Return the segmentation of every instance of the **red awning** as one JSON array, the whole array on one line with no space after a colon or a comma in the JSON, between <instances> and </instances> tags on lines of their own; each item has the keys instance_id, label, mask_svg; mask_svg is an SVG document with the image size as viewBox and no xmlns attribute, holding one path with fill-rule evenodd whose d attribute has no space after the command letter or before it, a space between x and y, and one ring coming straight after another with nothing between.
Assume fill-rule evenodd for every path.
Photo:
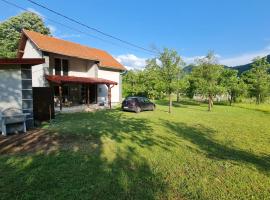
<instances>
[{"instance_id":1,"label":"red awning","mask_svg":"<svg viewBox=\"0 0 270 200\"><path fill-rule=\"evenodd\" d=\"M45 59L33 58L2 58L4 59L0 59L0 65L11 65L15 64L20 65L34 65L41 64L45 62Z\"/></svg>"},{"instance_id":2,"label":"red awning","mask_svg":"<svg viewBox=\"0 0 270 200\"><path fill-rule=\"evenodd\" d=\"M46 78L48 81L57 84L64 84L68 83L83 84L104 84L117 85L117 82L112 81L100 78L84 77L67 76L53 75L47 75Z\"/></svg>"}]
</instances>

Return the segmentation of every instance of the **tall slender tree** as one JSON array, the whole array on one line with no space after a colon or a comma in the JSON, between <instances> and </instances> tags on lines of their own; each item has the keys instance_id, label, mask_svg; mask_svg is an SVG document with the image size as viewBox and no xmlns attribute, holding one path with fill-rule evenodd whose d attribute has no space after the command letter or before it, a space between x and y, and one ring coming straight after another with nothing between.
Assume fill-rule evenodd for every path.
<instances>
[{"instance_id":1,"label":"tall slender tree","mask_svg":"<svg viewBox=\"0 0 270 200\"><path fill-rule=\"evenodd\" d=\"M224 90L220 83L221 74L222 74L223 67L217 64L216 58L212 52L209 52L206 57L197 60L198 66L192 70L192 71L191 75L193 80L196 85L195 87L198 93L204 96L208 96L208 110L211 111L213 106L213 97L218 94L221 94Z\"/></svg>"},{"instance_id":2,"label":"tall slender tree","mask_svg":"<svg viewBox=\"0 0 270 200\"><path fill-rule=\"evenodd\" d=\"M163 52L159 55L158 59L160 62L158 65L160 70L160 74L162 79L162 87L164 91L168 96L169 100L169 113L171 113L172 103L172 94L177 91L177 83L179 79L179 75L181 70L181 66L183 62L181 58L175 50L172 50L165 48Z\"/></svg>"}]
</instances>

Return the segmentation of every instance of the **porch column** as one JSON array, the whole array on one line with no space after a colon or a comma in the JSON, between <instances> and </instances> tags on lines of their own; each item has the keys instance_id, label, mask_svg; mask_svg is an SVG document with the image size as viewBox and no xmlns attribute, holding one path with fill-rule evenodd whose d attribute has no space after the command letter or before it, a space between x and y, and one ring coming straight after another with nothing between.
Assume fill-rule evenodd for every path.
<instances>
[{"instance_id":1,"label":"porch column","mask_svg":"<svg viewBox=\"0 0 270 200\"><path fill-rule=\"evenodd\" d=\"M109 84L108 87L109 85L108 90L108 103L111 110L111 88Z\"/></svg>"},{"instance_id":2,"label":"porch column","mask_svg":"<svg viewBox=\"0 0 270 200\"><path fill-rule=\"evenodd\" d=\"M89 108L90 100L90 92L89 85L87 85L87 105Z\"/></svg>"},{"instance_id":3,"label":"porch column","mask_svg":"<svg viewBox=\"0 0 270 200\"><path fill-rule=\"evenodd\" d=\"M111 89L114 85L113 84L111 88L110 84L106 84L108 88L108 102L110 110L111 108Z\"/></svg>"},{"instance_id":4,"label":"porch column","mask_svg":"<svg viewBox=\"0 0 270 200\"><path fill-rule=\"evenodd\" d=\"M62 111L62 100L63 102L62 95L62 85L59 85L59 93L60 107L60 111Z\"/></svg>"}]
</instances>

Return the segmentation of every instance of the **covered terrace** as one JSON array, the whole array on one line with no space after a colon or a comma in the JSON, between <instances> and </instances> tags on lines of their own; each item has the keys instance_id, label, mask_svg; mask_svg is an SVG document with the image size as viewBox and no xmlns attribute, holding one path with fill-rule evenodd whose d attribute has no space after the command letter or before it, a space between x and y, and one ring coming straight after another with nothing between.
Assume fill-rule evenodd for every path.
<instances>
[{"instance_id":1,"label":"covered terrace","mask_svg":"<svg viewBox=\"0 0 270 200\"><path fill-rule=\"evenodd\" d=\"M91 94L91 92L94 93L92 89L90 89L99 84L103 84L107 86L108 90L107 95L107 103L110 109L111 107L111 90L116 84L117 86L117 82L112 81L101 78L87 77L64 76L57 75L47 75L46 78L50 85L50 87L54 87L54 89L56 85L59 91L57 91L59 95L58 94L60 105L60 111L62 111L64 99L63 98L63 87L68 86L72 86L77 85L84 90L80 89L80 94L83 92L83 96L82 94L81 97L83 100L82 102L89 106L91 97L91 95L98 95L96 94Z\"/></svg>"}]
</instances>

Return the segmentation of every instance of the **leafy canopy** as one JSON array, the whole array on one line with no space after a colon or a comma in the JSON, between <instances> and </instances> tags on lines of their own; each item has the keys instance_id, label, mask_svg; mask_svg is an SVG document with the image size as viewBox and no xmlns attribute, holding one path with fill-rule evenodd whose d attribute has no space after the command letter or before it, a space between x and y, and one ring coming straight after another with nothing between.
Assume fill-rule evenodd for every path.
<instances>
[{"instance_id":1,"label":"leafy canopy","mask_svg":"<svg viewBox=\"0 0 270 200\"><path fill-rule=\"evenodd\" d=\"M266 58L256 58L253 63L251 69L243 74L243 78L247 84L248 86L249 92L252 97L256 97L257 104L264 100L265 97L269 95L270 85L270 73L269 75L270 65Z\"/></svg>"},{"instance_id":2,"label":"leafy canopy","mask_svg":"<svg viewBox=\"0 0 270 200\"><path fill-rule=\"evenodd\" d=\"M0 57L16 57L20 36L22 29L32 30L43 34L48 35L50 34L50 31L48 27L46 27L42 18L36 14L31 12L24 12L16 16L12 17L5 21L0 23Z\"/></svg>"},{"instance_id":3,"label":"leafy canopy","mask_svg":"<svg viewBox=\"0 0 270 200\"><path fill-rule=\"evenodd\" d=\"M221 75L221 84L225 89L231 98L229 100L231 105L232 102L235 102L237 97L242 96L244 96L246 93L246 85L242 79L238 76L238 72L237 70L229 69L224 69Z\"/></svg>"},{"instance_id":4,"label":"leafy canopy","mask_svg":"<svg viewBox=\"0 0 270 200\"><path fill-rule=\"evenodd\" d=\"M160 62L158 65L159 70L160 68L160 75L162 79L162 87L164 92L168 94L170 94L176 91L178 86L179 80L179 79L181 76L181 66L183 66L184 62L175 50L170 50L166 48L165 48L158 58L158 59Z\"/></svg>"},{"instance_id":5,"label":"leafy canopy","mask_svg":"<svg viewBox=\"0 0 270 200\"><path fill-rule=\"evenodd\" d=\"M220 84L221 75L223 70L222 66L217 64L216 59L213 53L209 52L205 58L200 59L197 61L198 65L196 68L194 68L191 74L191 80L193 80L194 87L195 87L197 91L196 92L202 95L209 96L214 96L223 92L224 88Z\"/></svg>"}]
</instances>

